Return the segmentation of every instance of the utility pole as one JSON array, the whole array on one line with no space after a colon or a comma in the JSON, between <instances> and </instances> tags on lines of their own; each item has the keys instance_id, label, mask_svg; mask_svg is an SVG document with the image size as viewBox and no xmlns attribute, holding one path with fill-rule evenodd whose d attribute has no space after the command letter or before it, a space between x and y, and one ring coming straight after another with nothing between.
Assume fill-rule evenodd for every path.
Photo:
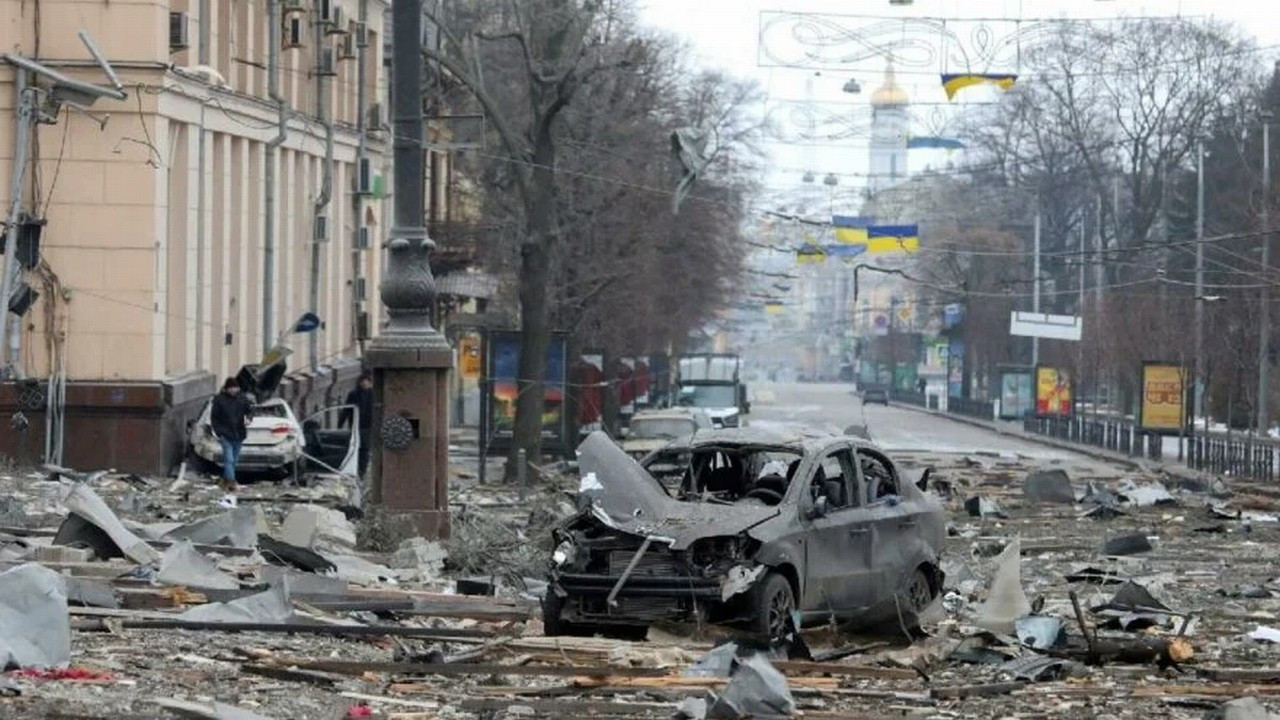
<instances>
[{"instance_id":1,"label":"utility pole","mask_svg":"<svg viewBox=\"0 0 1280 720\"><path fill-rule=\"evenodd\" d=\"M1077 313L1083 326L1085 310L1086 246L1087 233L1085 223L1086 211L1083 206L1080 211L1079 246L1078 290ZM1076 387L1074 401L1081 404L1083 391L1084 336L1076 343L1077 353L1075 377L1073 381ZM1097 404L1097 383L1095 378L1093 397L1093 404Z\"/></svg>"},{"instance_id":2,"label":"utility pole","mask_svg":"<svg viewBox=\"0 0 1280 720\"><path fill-rule=\"evenodd\" d=\"M422 101L424 65L422 57L423 0L398 0L392 4L392 96L394 159L394 221L386 247L386 269L379 294L388 314L387 328L371 342L365 358L374 372L374 406L371 436L372 503L385 516L397 534L417 534L431 539L449 536L448 491L448 378L452 365L452 350L442 333L432 326L431 312L437 292L428 257L434 246L427 233L425 213L425 133Z\"/></svg>"},{"instance_id":3,"label":"utility pole","mask_svg":"<svg viewBox=\"0 0 1280 720\"><path fill-rule=\"evenodd\" d=\"M1270 429L1269 402L1269 306L1270 298L1268 279L1271 240L1269 220L1269 207L1271 199L1271 174L1269 129L1273 114L1269 111L1263 111L1262 118L1263 157L1262 161L1263 183L1263 195L1261 211L1262 237L1261 260L1263 279L1259 302L1260 317L1259 324L1258 384L1257 399L1257 426L1259 433L1266 438Z\"/></svg>"},{"instance_id":4,"label":"utility pole","mask_svg":"<svg viewBox=\"0 0 1280 720\"><path fill-rule=\"evenodd\" d=\"M897 370L896 339L896 323L897 309L900 299L893 295L890 299L890 312L888 332L890 361L890 391L897 390L896 379Z\"/></svg>"},{"instance_id":5,"label":"utility pole","mask_svg":"<svg viewBox=\"0 0 1280 720\"><path fill-rule=\"evenodd\" d=\"M1041 226L1042 222L1040 206L1040 197L1037 192L1036 199L1036 206L1034 219L1033 280L1033 312L1039 313L1041 308ZM1039 337L1032 337L1032 364L1033 368L1039 364Z\"/></svg>"},{"instance_id":6,"label":"utility pole","mask_svg":"<svg viewBox=\"0 0 1280 720\"><path fill-rule=\"evenodd\" d=\"M1198 141L1196 146L1197 176L1196 246L1195 261L1195 326L1194 331L1195 353L1195 396L1194 409L1195 417L1203 417L1207 389L1204 382L1204 250L1204 215L1205 211L1204 194L1204 150L1202 141ZM1207 417L1205 423L1206 433L1208 428Z\"/></svg>"},{"instance_id":7,"label":"utility pole","mask_svg":"<svg viewBox=\"0 0 1280 720\"><path fill-rule=\"evenodd\" d=\"M6 219L7 227L3 248L3 268L0 272L0 298L7 304L16 285L21 272L14 258L19 233L26 166L30 153L31 132L36 114L34 88L28 88L29 74L24 68L14 67L14 75L16 128L8 213ZM0 310L0 339L7 338L9 332L10 312ZM6 376L17 368L16 358L10 358L4 364ZM20 326L20 319L15 318L12 322Z\"/></svg>"}]
</instances>

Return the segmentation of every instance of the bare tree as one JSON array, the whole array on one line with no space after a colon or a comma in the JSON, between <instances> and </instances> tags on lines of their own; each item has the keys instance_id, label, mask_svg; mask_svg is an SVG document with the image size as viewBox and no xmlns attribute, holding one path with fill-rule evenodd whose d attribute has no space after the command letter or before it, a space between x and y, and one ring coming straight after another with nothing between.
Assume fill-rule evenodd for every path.
<instances>
[{"instance_id":1,"label":"bare tree","mask_svg":"<svg viewBox=\"0 0 1280 720\"><path fill-rule=\"evenodd\" d=\"M600 72L627 67L627 51L620 52L610 37L611 24L619 19L612 8L594 0L509 0L474 4L469 13L447 19L429 10L428 17L442 35L441 46L424 48L426 58L468 88L500 140L523 218L518 280L522 343L518 371L518 394L513 442L506 475L514 476L519 449L532 458L541 457L542 417L544 406L543 379L551 332L548 293L552 255L561 238L557 222L558 152L556 123L582 87ZM483 81L488 59L511 60L513 55L520 74L507 73L504 79L515 81L496 89Z\"/></svg>"}]
</instances>

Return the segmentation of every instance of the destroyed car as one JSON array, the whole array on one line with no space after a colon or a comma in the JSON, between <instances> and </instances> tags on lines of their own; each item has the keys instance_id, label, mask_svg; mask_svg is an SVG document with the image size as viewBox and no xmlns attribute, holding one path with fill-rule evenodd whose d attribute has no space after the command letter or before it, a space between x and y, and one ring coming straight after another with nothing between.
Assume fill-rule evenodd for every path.
<instances>
[{"instance_id":1,"label":"destroyed car","mask_svg":"<svg viewBox=\"0 0 1280 720\"><path fill-rule=\"evenodd\" d=\"M620 445L627 454L638 459L664 447L673 441L685 438L712 427L711 422L707 415L700 410L688 408L672 408L661 410L647 410L636 413L624 433Z\"/></svg>"},{"instance_id":2,"label":"destroyed car","mask_svg":"<svg viewBox=\"0 0 1280 720\"><path fill-rule=\"evenodd\" d=\"M324 408L300 422L287 402L280 398L272 397L287 369L283 362L268 366L244 365L236 377L243 391L249 395L253 404L252 414L237 465L237 470L253 473L273 473L282 478L298 479L309 467L354 478L357 465L359 435L347 429L333 429L343 414L357 412L353 405ZM190 428L188 458L207 472L217 473L222 465L222 447L212 429L210 400Z\"/></svg>"},{"instance_id":3,"label":"destroyed car","mask_svg":"<svg viewBox=\"0 0 1280 720\"><path fill-rule=\"evenodd\" d=\"M701 431L686 444L672 444L637 463L600 432L591 434L579 448L581 484L578 513L555 530L549 588L543 603L545 632L550 635L595 633L637 635L657 621L697 621L740 625L769 638L783 637L796 610L802 624L828 621L874 623L915 617L939 595L943 579L938 557L944 541L944 512L939 500L921 490L928 472L917 481L871 444L852 437L813 433L780 434L762 429Z\"/></svg>"}]
</instances>

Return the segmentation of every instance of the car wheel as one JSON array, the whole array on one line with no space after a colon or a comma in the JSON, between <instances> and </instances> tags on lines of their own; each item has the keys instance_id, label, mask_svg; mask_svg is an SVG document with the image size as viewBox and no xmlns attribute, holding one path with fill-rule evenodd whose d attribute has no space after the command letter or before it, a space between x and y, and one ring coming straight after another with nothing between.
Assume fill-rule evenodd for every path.
<instances>
[{"instance_id":1,"label":"car wheel","mask_svg":"<svg viewBox=\"0 0 1280 720\"><path fill-rule=\"evenodd\" d=\"M542 615L545 636L550 637L573 635L573 629L570 623L565 622L562 618L563 604L564 600L550 588L547 588L542 603Z\"/></svg>"},{"instance_id":2,"label":"car wheel","mask_svg":"<svg viewBox=\"0 0 1280 720\"><path fill-rule=\"evenodd\" d=\"M187 464L188 470L198 475L209 475L220 474L220 468L214 463L201 456L195 451L194 446L188 445L185 458Z\"/></svg>"},{"instance_id":3,"label":"car wheel","mask_svg":"<svg viewBox=\"0 0 1280 720\"><path fill-rule=\"evenodd\" d=\"M779 573L769 573L762 582L758 583L754 588L753 605L755 616L752 625L755 632L771 640L781 639L787 632L791 621L791 614L796 608L794 593L788 579Z\"/></svg>"},{"instance_id":4,"label":"car wheel","mask_svg":"<svg viewBox=\"0 0 1280 720\"><path fill-rule=\"evenodd\" d=\"M913 573L906 587L905 594L906 607L913 615L917 616L925 610L934 600L933 588L924 567L917 567Z\"/></svg>"}]
</instances>

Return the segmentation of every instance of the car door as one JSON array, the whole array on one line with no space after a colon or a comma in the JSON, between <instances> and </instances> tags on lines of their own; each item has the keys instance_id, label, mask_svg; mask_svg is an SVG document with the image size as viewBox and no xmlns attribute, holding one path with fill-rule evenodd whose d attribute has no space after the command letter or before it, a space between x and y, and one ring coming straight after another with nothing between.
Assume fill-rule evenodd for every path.
<instances>
[{"instance_id":1,"label":"car door","mask_svg":"<svg viewBox=\"0 0 1280 720\"><path fill-rule=\"evenodd\" d=\"M842 618L865 604L869 591L866 587L869 554L865 546L870 530L865 521L858 497L852 448L845 443L826 448L814 465L806 481L807 505L814 508L818 497L826 497L826 511L818 516L810 512L808 539L806 543L807 590L804 609L819 614L834 614Z\"/></svg>"},{"instance_id":2,"label":"car door","mask_svg":"<svg viewBox=\"0 0 1280 720\"><path fill-rule=\"evenodd\" d=\"M872 591L867 599L868 607L892 601L895 593L902 589L912 560L908 550L915 546L907 540L910 534L916 532L918 519L908 505L903 504L897 485L899 478L891 461L883 455L871 449L860 447L856 449L858 485L869 532L868 554L868 586Z\"/></svg>"}]
</instances>

